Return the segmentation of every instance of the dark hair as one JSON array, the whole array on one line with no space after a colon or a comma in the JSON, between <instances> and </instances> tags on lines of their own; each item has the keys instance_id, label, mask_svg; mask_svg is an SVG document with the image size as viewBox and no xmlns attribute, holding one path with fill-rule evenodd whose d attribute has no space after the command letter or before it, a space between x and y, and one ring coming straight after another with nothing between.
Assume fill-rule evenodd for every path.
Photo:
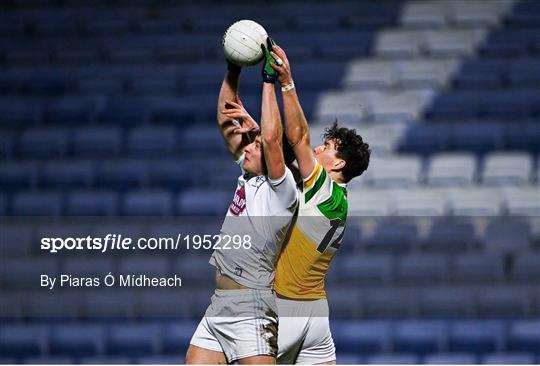
<instances>
[{"instance_id":1,"label":"dark hair","mask_svg":"<svg viewBox=\"0 0 540 366\"><path fill-rule=\"evenodd\" d=\"M342 171L342 174L345 182L349 182L353 178L360 175L368 168L371 151L368 144L364 142L361 136L357 134L355 129L351 129L343 127L338 127L337 119L331 126L326 128L323 136L324 140L333 140L336 146L337 153L337 157L344 160L346 164Z\"/></svg>"}]
</instances>

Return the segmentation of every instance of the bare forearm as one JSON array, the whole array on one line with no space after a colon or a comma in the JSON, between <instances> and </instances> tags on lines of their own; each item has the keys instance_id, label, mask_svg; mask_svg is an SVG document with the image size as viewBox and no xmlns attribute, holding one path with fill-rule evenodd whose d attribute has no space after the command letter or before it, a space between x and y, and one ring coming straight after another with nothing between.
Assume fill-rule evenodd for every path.
<instances>
[{"instance_id":1,"label":"bare forearm","mask_svg":"<svg viewBox=\"0 0 540 366\"><path fill-rule=\"evenodd\" d=\"M295 89L283 93L283 98L285 121L285 133L289 142L293 147L301 143L309 144L309 127Z\"/></svg>"},{"instance_id":2,"label":"bare forearm","mask_svg":"<svg viewBox=\"0 0 540 366\"><path fill-rule=\"evenodd\" d=\"M240 74L227 71L226 72L220 91L218 99L217 112L217 119L219 124L220 124L227 120L227 117L220 112L225 108L225 101L232 101L237 102L239 98L238 94L240 79Z\"/></svg>"},{"instance_id":3,"label":"bare forearm","mask_svg":"<svg viewBox=\"0 0 540 366\"><path fill-rule=\"evenodd\" d=\"M269 178L273 179L277 179L281 177L285 174L285 168L281 142L282 131L281 120L274 87L274 84L267 83L263 83L262 103L261 122L261 136L263 147L264 157L268 171Z\"/></svg>"}]
</instances>

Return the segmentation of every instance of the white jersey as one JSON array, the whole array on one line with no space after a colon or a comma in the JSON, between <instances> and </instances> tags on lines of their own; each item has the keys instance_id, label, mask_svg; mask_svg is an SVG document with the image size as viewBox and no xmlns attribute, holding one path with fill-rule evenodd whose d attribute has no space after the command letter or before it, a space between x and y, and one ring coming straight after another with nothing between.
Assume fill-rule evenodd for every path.
<instances>
[{"instance_id":1,"label":"white jersey","mask_svg":"<svg viewBox=\"0 0 540 366\"><path fill-rule=\"evenodd\" d=\"M275 180L270 179L266 176L250 176L243 174L239 177L235 194L221 229L221 235L248 237L251 244L251 249L216 249L209 261L223 274L231 278L241 285L254 289L264 289L271 288L274 278L274 267L298 202L296 184L292 173L287 167L284 176ZM242 167L244 159L243 154L237 162Z\"/></svg>"}]
</instances>

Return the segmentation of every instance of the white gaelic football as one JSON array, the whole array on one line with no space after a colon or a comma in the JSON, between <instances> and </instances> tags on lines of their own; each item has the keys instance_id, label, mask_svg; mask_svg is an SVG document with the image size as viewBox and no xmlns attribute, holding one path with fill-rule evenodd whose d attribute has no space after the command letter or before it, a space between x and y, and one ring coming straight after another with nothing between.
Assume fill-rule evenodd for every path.
<instances>
[{"instance_id":1,"label":"white gaelic football","mask_svg":"<svg viewBox=\"0 0 540 366\"><path fill-rule=\"evenodd\" d=\"M259 24L251 20L241 20L232 24L226 31L222 41L225 57L231 62L240 66L251 66L256 64L262 59L263 55L261 44L265 44L268 35L265 29Z\"/></svg>"}]
</instances>

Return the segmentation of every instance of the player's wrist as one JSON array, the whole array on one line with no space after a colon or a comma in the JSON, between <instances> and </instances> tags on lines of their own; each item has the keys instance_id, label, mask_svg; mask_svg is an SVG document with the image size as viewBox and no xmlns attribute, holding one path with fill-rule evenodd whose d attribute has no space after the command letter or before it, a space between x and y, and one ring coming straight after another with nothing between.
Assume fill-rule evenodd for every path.
<instances>
[{"instance_id":1,"label":"player's wrist","mask_svg":"<svg viewBox=\"0 0 540 366\"><path fill-rule=\"evenodd\" d=\"M294 81L291 78L290 81L282 83L281 84L281 88L282 92L287 92L294 89L295 87Z\"/></svg>"},{"instance_id":2,"label":"player's wrist","mask_svg":"<svg viewBox=\"0 0 540 366\"><path fill-rule=\"evenodd\" d=\"M241 67L233 63L228 60L227 61L227 70L231 73L236 74L240 74L242 69Z\"/></svg>"}]
</instances>

